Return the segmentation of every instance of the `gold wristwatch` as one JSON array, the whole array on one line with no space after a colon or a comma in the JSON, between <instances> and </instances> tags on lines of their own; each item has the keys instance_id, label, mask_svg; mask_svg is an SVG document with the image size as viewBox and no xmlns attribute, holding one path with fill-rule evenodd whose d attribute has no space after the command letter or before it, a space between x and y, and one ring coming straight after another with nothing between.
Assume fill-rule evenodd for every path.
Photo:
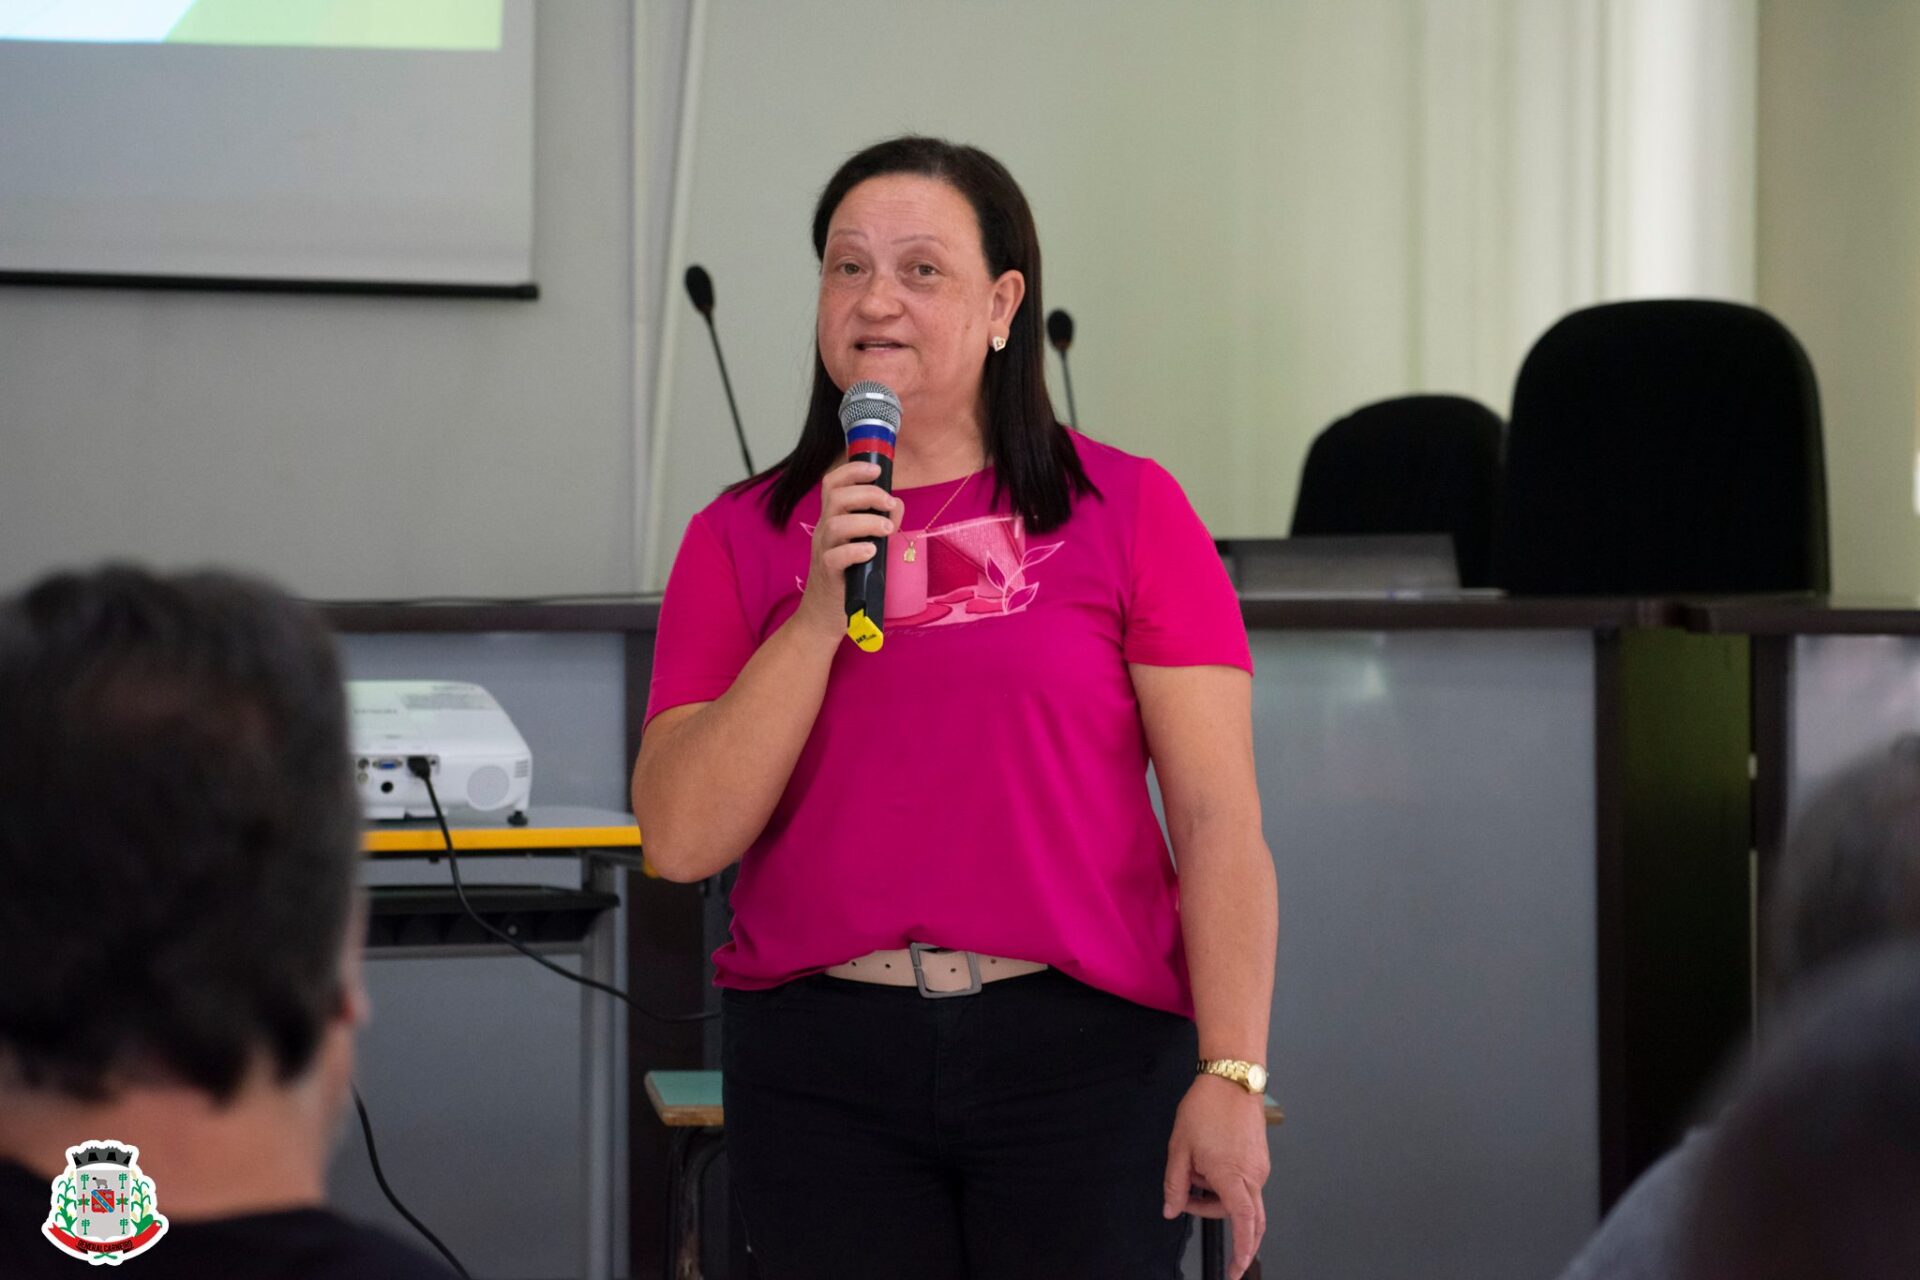
<instances>
[{"instance_id":1,"label":"gold wristwatch","mask_svg":"<svg viewBox=\"0 0 1920 1280\"><path fill-rule=\"evenodd\" d=\"M1196 1072L1218 1076L1239 1085L1248 1092L1256 1096L1264 1096L1269 1074L1263 1065L1240 1060L1226 1059L1199 1060Z\"/></svg>"}]
</instances>

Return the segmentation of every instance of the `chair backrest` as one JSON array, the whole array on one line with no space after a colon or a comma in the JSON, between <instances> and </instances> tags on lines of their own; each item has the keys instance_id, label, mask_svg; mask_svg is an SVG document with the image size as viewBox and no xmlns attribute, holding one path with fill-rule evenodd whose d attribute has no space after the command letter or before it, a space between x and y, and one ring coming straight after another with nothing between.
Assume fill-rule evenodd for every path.
<instances>
[{"instance_id":1,"label":"chair backrest","mask_svg":"<svg viewBox=\"0 0 1920 1280\"><path fill-rule=\"evenodd\" d=\"M1699 300L1617 302L1576 311L1557 322L1533 345L1518 375L1509 429L1496 578L1515 594L1616 594L1825 591L1829 584L1825 478L1818 398L1812 366L1800 344L1778 320L1750 306Z\"/></svg>"},{"instance_id":2,"label":"chair backrest","mask_svg":"<svg viewBox=\"0 0 1920 1280\"><path fill-rule=\"evenodd\" d=\"M1501 420L1492 410L1472 399L1448 395L1413 395L1371 403L1332 423L1314 440L1304 465L1290 529L1293 535L1452 534L1462 586L1485 586L1489 581L1500 462Z\"/></svg>"}]
</instances>

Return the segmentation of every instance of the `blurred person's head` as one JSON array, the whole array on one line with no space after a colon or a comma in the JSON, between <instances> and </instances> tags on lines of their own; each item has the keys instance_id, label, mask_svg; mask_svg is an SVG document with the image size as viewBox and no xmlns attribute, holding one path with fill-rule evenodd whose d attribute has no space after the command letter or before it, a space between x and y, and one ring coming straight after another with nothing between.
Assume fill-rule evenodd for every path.
<instances>
[{"instance_id":1,"label":"blurred person's head","mask_svg":"<svg viewBox=\"0 0 1920 1280\"><path fill-rule=\"evenodd\" d=\"M1920 1275L1920 943L1902 940L1817 975L1795 994L1719 1121L1694 1191L1688 1231L1686 1280L1905 1280Z\"/></svg>"},{"instance_id":2,"label":"blurred person's head","mask_svg":"<svg viewBox=\"0 0 1920 1280\"><path fill-rule=\"evenodd\" d=\"M29 1109L109 1108L133 1096L201 1097L214 1115L260 1093L301 1093L302 1115L336 1116L346 1097L353 1028L362 1015L355 878L359 816L346 755L344 692L334 647L317 615L269 586L218 572L165 577L130 567L52 575L0 606L0 976L0 1128L23 1125ZM73 1132L71 1141L119 1135Z\"/></svg>"},{"instance_id":3,"label":"blurred person's head","mask_svg":"<svg viewBox=\"0 0 1920 1280\"><path fill-rule=\"evenodd\" d=\"M1796 821L1780 861L1765 923L1767 986L1776 995L1785 995L1810 973L1891 937L1920 935L1920 736L1908 735L1851 763L1818 789Z\"/></svg>"}]
</instances>

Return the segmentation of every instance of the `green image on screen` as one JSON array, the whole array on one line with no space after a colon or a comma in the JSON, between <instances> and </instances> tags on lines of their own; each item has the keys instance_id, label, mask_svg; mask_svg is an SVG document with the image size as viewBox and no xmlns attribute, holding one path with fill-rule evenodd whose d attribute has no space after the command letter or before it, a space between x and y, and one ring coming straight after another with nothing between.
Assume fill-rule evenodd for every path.
<instances>
[{"instance_id":1,"label":"green image on screen","mask_svg":"<svg viewBox=\"0 0 1920 1280\"><path fill-rule=\"evenodd\" d=\"M496 51L501 48L503 0L53 0L0 0L0 39L439 51Z\"/></svg>"}]
</instances>

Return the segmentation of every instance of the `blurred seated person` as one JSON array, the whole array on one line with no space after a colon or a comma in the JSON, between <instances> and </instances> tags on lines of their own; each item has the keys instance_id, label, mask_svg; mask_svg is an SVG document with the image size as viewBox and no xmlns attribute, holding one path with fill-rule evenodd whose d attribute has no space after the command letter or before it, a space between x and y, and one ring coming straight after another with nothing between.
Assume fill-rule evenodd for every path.
<instances>
[{"instance_id":1,"label":"blurred seated person","mask_svg":"<svg viewBox=\"0 0 1920 1280\"><path fill-rule=\"evenodd\" d=\"M1762 1051L1717 1124L1696 1178L1686 1237L1685 1280L1907 1280L1920 1275L1920 945L1903 940L1812 982L1777 1025L1768 1026Z\"/></svg>"},{"instance_id":2,"label":"blurred seated person","mask_svg":"<svg viewBox=\"0 0 1920 1280\"><path fill-rule=\"evenodd\" d=\"M450 1272L383 1234L348 1222L323 1208L326 1160L348 1097L355 1030L367 1013L359 960L365 918L354 889L360 818L348 768L343 682L330 638L314 613L265 585L212 572L166 578L128 567L52 576L0 606L0 1013L0 1275L15 1280L84 1275L91 1264L57 1239L124 1240L126 1213L154 1234L133 1261L144 1280L227 1275L439 1280ZM117 1186L87 1197L102 1221L84 1223L55 1203L55 1182L79 1180L69 1153L97 1151L105 1141L131 1146L152 1189L143 1203L127 1206Z\"/></svg>"},{"instance_id":3,"label":"blurred seated person","mask_svg":"<svg viewBox=\"0 0 1920 1280\"><path fill-rule=\"evenodd\" d=\"M1795 826L1782 853L1771 905L1761 928L1769 1001L1787 999L1807 976L1895 937L1920 936L1920 737L1910 735L1853 763L1821 787ZM1560 1280L1670 1280L1681 1273L1683 1215L1708 1146L1709 1130L1696 1128L1641 1176L1562 1275Z\"/></svg>"}]
</instances>

